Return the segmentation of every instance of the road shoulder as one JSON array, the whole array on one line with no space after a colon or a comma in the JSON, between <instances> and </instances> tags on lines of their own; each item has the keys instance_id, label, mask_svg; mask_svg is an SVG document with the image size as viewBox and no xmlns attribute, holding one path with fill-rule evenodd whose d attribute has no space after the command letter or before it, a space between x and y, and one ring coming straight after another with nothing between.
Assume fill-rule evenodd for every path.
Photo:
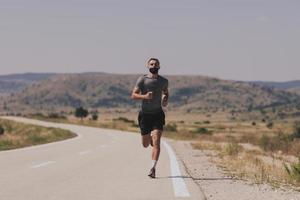
<instances>
[{"instance_id":1,"label":"road shoulder","mask_svg":"<svg viewBox=\"0 0 300 200\"><path fill-rule=\"evenodd\" d=\"M222 200L226 199L235 200L251 199L255 200L259 199L270 200L293 200L300 199L300 192L295 191L291 189L281 188L273 188L266 184L254 184L249 181L239 180L229 176L221 169L216 166L215 164L210 161L211 156L214 156L213 152L209 151L197 150L192 148L189 142L185 141L175 141L170 140L169 142L172 146L179 160L180 159L186 170L186 172L191 178L198 186L203 193L206 199L211 200Z\"/></svg>"}]
</instances>

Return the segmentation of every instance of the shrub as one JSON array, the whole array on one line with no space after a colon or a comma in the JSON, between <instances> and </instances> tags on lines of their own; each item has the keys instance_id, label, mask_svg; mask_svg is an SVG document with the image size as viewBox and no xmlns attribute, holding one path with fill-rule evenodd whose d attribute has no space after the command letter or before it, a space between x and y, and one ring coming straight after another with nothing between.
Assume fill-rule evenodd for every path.
<instances>
[{"instance_id":1,"label":"shrub","mask_svg":"<svg viewBox=\"0 0 300 200\"><path fill-rule=\"evenodd\" d=\"M284 152L289 152L289 150L293 141L293 136L289 134L285 134L281 132L280 132L274 137L273 148L273 149L278 150L282 150Z\"/></svg>"},{"instance_id":2,"label":"shrub","mask_svg":"<svg viewBox=\"0 0 300 200\"><path fill-rule=\"evenodd\" d=\"M60 119L64 118L65 120L66 117L57 113L51 113L47 116L50 118L55 119Z\"/></svg>"},{"instance_id":3,"label":"shrub","mask_svg":"<svg viewBox=\"0 0 300 200\"><path fill-rule=\"evenodd\" d=\"M132 125L132 127L139 128L139 125L135 122L133 122Z\"/></svg>"},{"instance_id":4,"label":"shrub","mask_svg":"<svg viewBox=\"0 0 300 200\"><path fill-rule=\"evenodd\" d=\"M234 155L237 155L242 149L243 148L239 145L237 144L239 143L230 143L226 145L224 149L224 150L227 155L232 155L230 156Z\"/></svg>"},{"instance_id":5,"label":"shrub","mask_svg":"<svg viewBox=\"0 0 300 200\"><path fill-rule=\"evenodd\" d=\"M252 126L256 126L256 122L254 120L252 123Z\"/></svg>"},{"instance_id":6,"label":"shrub","mask_svg":"<svg viewBox=\"0 0 300 200\"><path fill-rule=\"evenodd\" d=\"M299 158L298 163L292 163L290 166L290 167L285 164L284 165L284 166L286 170L286 171L292 180L295 180L296 182L300 182L300 156Z\"/></svg>"},{"instance_id":7,"label":"shrub","mask_svg":"<svg viewBox=\"0 0 300 200\"><path fill-rule=\"evenodd\" d=\"M293 133L293 137L296 138L300 138L300 121L297 121L294 123L293 130L294 128Z\"/></svg>"},{"instance_id":8,"label":"shrub","mask_svg":"<svg viewBox=\"0 0 300 200\"><path fill-rule=\"evenodd\" d=\"M47 116L50 118L59 118L59 114L55 113L51 113Z\"/></svg>"},{"instance_id":9,"label":"shrub","mask_svg":"<svg viewBox=\"0 0 300 200\"><path fill-rule=\"evenodd\" d=\"M195 132L194 130L195 133L204 134L211 134L211 130L210 132L207 128L203 127L198 127L200 128L196 128Z\"/></svg>"},{"instance_id":10,"label":"shrub","mask_svg":"<svg viewBox=\"0 0 300 200\"><path fill-rule=\"evenodd\" d=\"M293 139L292 135L285 134L281 132L278 132L276 136L272 137L269 137L265 135L262 136L259 141L259 145L263 150L268 151L281 150L284 152L288 152Z\"/></svg>"},{"instance_id":11,"label":"shrub","mask_svg":"<svg viewBox=\"0 0 300 200\"><path fill-rule=\"evenodd\" d=\"M3 127L2 126L1 124L0 127L0 135L3 135L5 131Z\"/></svg>"},{"instance_id":12,"label":"shrub","mask_svg":"<svg viewBox=\"0 0 300 200\"><path fill-rule=\"evenodd\" d=\"M259 145L262 149L266 151L267 150L270 143L270 137L269 137L265 135L263 135L259 140Z\"/></svg>"},{"instance_id":13,"label":"shrub","mask_svg":"<svg viewBox=\"0 0 300 200\"><path fill-rule=\"evenodd\" d=\"M98 115L96 114L92 114L92 119L96 121L97 119L98 121Z\"/></svg>"},{"instance_id":14,"label":"shrub","mask_svg":"<svg viewBox=\"0 0 300 200\"><path fill-rule=\"evenodd\" d=\"M44 118L46 116L42 113L36 112L38 113L35 113L29 116L40 118Z\"/></svg>"},{"instance_id":15,"label":"shrub","mask_svg":"<svg viewBox=\"0 0 300 200\"><path fill-rule=\"evenodd\" d=\"M273 127L273 122L269 122L266 126L270 129L274 128Z\"/></svg>"},{"instance_id":16,"label":"shrub","mask_svg":"<svg viewBox=\"0 0 300 200\"><path fill-rule=\"evenodd\" d=\"M164 130L171 132L177 132L177 125L175 124L167 124L166 126L165 124Z\"/></svg>"},{"instance_id":17,"label":"shrub","mask_svg":"<svg viewBox=\"0 0 300 200\"><path fill-rule=\"evenodd\" d=\"M135 121L133 120L131 120L125 117L120 117L116 119L113 120L117 120L122 121L126 123L135 123Z\"/></svg>"},{"instance_id":18,"label":"shrub","mask_svg":"<svg viewBox=\"0 0 300 200\"><path fill-rule=\"evenodd\" d=\"M207 120L202 123L206 124L210 124L210 122L211 121Z\"/></svg>"}]
</instances>

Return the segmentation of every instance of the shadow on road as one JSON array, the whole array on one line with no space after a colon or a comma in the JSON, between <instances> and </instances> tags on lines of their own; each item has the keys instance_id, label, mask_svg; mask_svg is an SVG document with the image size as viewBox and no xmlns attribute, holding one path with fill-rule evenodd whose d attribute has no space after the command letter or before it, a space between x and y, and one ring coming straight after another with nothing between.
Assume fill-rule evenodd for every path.
<instances>
[{"instance_id":1,"label":"shadow on road","mask_svg":"<svg viewBox=\"0 0 300 200\"><path fill-rule=\"evenodd\" d=\"M197 178L189 176L166 176L164 177L155 177L158 179L166 179L179 178L190 179L197 180L201 180L199 181L204 180L242 180L240 179L229 177L225 177L209 178Z\"/></svg>"}]
</instances>

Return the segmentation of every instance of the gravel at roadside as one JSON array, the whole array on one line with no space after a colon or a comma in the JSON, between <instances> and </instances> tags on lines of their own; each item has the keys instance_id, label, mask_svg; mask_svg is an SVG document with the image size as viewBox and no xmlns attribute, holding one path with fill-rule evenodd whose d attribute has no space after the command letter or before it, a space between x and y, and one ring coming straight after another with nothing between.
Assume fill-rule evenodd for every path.
<instances>
[{"instance_id":1,"label":"gravel at roadside","mask_svg":"<svg viewBox=\"0 0 300 200\"><path fill-rule=\"evenodd\" d=\"M239 180L235 178L230 177L221 169L217 167L214 163L210 162L210 157L214 156L214 152L207 150L197 150L192 148L189 142L183 141L178 141L168 140L174 149L178 157L183 163L188 173L191 177L197 184L204 194L208 200L256 200L260 199L267 200L300 200L300 192L295 191L291 189L285 188L273 188L267 184L254 184L249 181Z\"/></svg>"}]
</instances>

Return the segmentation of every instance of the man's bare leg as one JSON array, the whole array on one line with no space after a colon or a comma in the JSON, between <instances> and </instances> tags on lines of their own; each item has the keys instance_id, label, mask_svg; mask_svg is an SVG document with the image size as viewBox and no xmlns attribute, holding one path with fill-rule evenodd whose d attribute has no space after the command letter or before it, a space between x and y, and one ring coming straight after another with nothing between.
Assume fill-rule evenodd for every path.
<instances>
[{"instance_id":1,"label":"man's bare leg","mask_svg":"<svg viewBox=\"0 0 300 200\"><path fill-rule=\"evenodd\" d=\"M151 139L153 148L152 149L152 166L148 175L149 177L154 178L156 177L155 173L156 169L156 165L159 158L160 152L160 139L163 131L156 129L151 132Z\"/></svg>"},{"instance_id":2,"label":"man's bare leg","mask_svg":"<svg viewBox=\"0 0 300 200\"><path fill-rule=\"evenodd\" d=\"M157 162L159 158L160 152L160 143L162 132L161 130L160 130L157 129L153 130L151 135L153 144L152 153L152 161L154 162L156 161ZM155 165L153 166L155 169L156 164L156 162Z\"/></svg>"},{"instance_id":3,"label":"man's bare leg","mask_svg":"<svg viewBox=\"0 0 300 200\"><path fill-rule=\"evenodd\" d=\"M149 134L143 135L142 136L142 143L143 147L147 148L151 142L151 137L150 132Z\"/></svg>"}]
</instances>

